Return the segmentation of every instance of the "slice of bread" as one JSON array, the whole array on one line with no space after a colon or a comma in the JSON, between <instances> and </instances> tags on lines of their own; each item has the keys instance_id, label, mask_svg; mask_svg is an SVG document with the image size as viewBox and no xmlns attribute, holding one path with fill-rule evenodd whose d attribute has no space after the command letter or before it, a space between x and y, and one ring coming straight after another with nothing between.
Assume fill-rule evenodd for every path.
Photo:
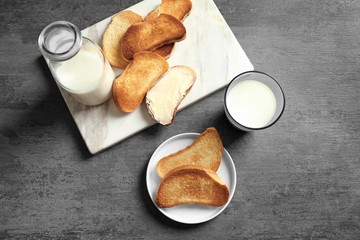
<instances>
[{"instance_id":1,"label":"slice of bread","mask_svg":"<svg viewBox=\"0 0 360 240\"><path fill-rule=\"evenodd\" d=\"M121 40L127 30L132 24L137 23L143 21L141 16L131 11L122 11L117 14L112 18L103 35L102 42L102 47L105 55L107 59L112 66L117 68L124 69L128 65L129 61L123 58L121 52Z\"/></svg>"},{"instance_id":2,"label":"slice of bread","mask_svg":"<svg viewBox=\"0 0 360 240\"><path fill-rule=\"evenodd\" d=\"M122 111L127 112L131 112L135 110L141 103L143 99L147 92L155 81L168 70L169 66L166 60L159 55L155 53L151 52L140 52L135 54L134 58L122 73L122 74L115 79L112 86L113 98L115 105Z\"/></svg>"},{"instance_id":3,"label":"slice of bread","mask_svg":"<svg viewBox=\"0 0 360 240\"><path fill-rule=\"evenodd\" d=\"M154 10L149 13L146 17L144 21L150 21L154 19L160 15L161 13L165 13L173 16L179 20L183 22L185 19L190 13L192 9L192 2L189 0L162 0L162 3ZM169 58L172 52L174 47L174 43L170 44L168 44L161 47L155 50L156 54L157 53L166 59Z\"/></svg>"},{"instance_id":4,"label":"slice of bread","mask_svg":"<svg viewBox=\"0 0 360 240\"><path fill-rule=\"evenodd\" d=\"M186 30L183 24L179 20L172 16L167 14L161 14L156 18L150 21L140 23L136 23L131 26L126 32L121 42L121 51L124 58L130 60L132 59L135 53L142 51L153 51L158 48L164 45L175 42L185 39L186 35Z\"/></svg>"},{"instance_id":5,"label":"slice of bread","mask_svg":"<svg viewBox=\"0 0 360 240\"><path fill-rule=\"evenodd\" d=\"M229 188L214 171L200 166L186 165L175 169L167 174L165 178L161 182L157 190L155 201L160 208L167 208L179 205L188 204L198 204L212 206L221 206L226 204L229 199Z\"/></svg>"},{"instance_id":6,"label":"slice of bread","mask_svg":"<svg viewBox=\"0 0 360 240\"><path fill-rule=\"evenodd\" d=\"M183 21L190 13L192 9L192 2L189 0L162 0L161 4L154 10L149 13L144 20L145 21L150 21L154 19L163 13L171 15L178 19L178 20Z\"/></svg>"},{"instance_id":7,"label":"slice of bread","mask_svg":"<svg viewBox=\"0 0 360 240\"><path fill-rule=\"evenodd\" d=\"M166 126L170 125L173 121L179 105L186 96L191 89L196 79L196 75L195 71L191 68L186 66L179 65L173 67L157 81L147 93L146 96L146 103L148 111L152 118L159 123Z\"/></svg>"},{"instance_id":8,"label":"slice of bread","mask_svg":"<svg viewBox=\"0 0 360 240\"><path fill-rule=\"evenodd\" d=\"M187 165L196 165L205 167L210 169L216 172L220 165L223 152L223 145L220 137L217 131L214 127L210 127L203 132L191 145L175 153L169 155L159 160L156 167L157 172L160 178L164 178L167 173L176 168L180 166Z\"/></svg>"}]
</instances>

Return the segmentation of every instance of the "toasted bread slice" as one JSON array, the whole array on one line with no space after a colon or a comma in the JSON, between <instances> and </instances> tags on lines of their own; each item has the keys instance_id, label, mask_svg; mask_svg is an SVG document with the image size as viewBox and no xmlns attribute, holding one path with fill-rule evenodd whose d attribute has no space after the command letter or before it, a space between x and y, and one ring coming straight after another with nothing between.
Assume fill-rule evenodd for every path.
<instances>
[{"instance_id":1,"label":"toasted bread slice","mask_svg":"<svg viewBox=\"0 0 360 240\"><path fill-rule=\"evenodd\" d=\"M160 208L167 208L179 205L188 204L198 204L212 206L221 206L226 204L229 199L229 188L214 171L200 166L191 165L187 165L175 169L167 174L165 178L161 181L156 194L155 201Z\"/></svg>"},{"instance_id":2,"label":"toasted bread slice","mask_svg":"<svg viewBox=\"0 0 360 240\"><path fill-rule=\"evenodd\" d=\"M191 68L186 66L179 65L173 67L157 81L155 85L147 92L146 97L146 103L148 111L152 118L161 124L167 126L171 124L177 111L178 106L186 96L191 89L196 79L196 75L195 71Z\"/></svg>"},{"instance_id":3,"label":"toasted bread slice","mask_svg":"<svg viewBox=\"0 0 360 240\"><path fill-rule=\"evenodd\" d=\"M175 42L185 39L186 35L186 30L183 24L179 20L172 16L167 14L162 14L153 20L147 22L137 23L133 24L126 32L122 40L121 45L122 54L125 59L131 60L135 53L142 51L153 51L158 48L164 45Z\"/></svg>"},{"instance_id":4,"label":"toasted bread slice","mask_svg":"<svg viewBox=\"0 0 360 240\"><path fill-rule=\"evenodd\" d=\"M112 66L117 68L124 69L128 65L129 61L123 58L121 52L121 40L127 30L132 24L137 23L143 21L141 16L131 11L122 11L117 14L112 18L103 35L102 42L102 47L105 55L107 59Z\"/></svg>"},{"instance_id":5,"label":"toasted bread slice","mask_svg":"<svg viewBox=\"0 0 360 240\"><path fill-rule=\"evenodd\" d=\"M162 0L161 4L154 10L148 14L144 20L145 21L150 21L154 19L163 13L171 15L178 19L178 20L183 21L190 13L192 9L192 2L189 0Z\"/></svg>"},{"instance_id":6,"label":"toasted bread slice","mask_svg":"<svg viewBox=\"0 0 360 240\"><path fill-rule=\"evenodd\" d=\"M140 52L134 55L134 59L130 63L125 69L119 77L115 78L112 88L114 102L119 109L125 112L131 112L135 110L140 104L145 95L150 88L153 83L162 75L167 71L169 66L166 60L159 55L155 53L151 52Z\"/></svg>"},{"instance_id":7,"label":"toasted bread slice","mask_svg":"<svg viewBox=\"0 0 360 240\"><path fill-rule=\"evenodd\" d=\"M170 172L171 170L184 165L196 165L205 167L210 169L216 172L220 165L223 152L223 145L220 137L217 131L214 127L210 127L203 132L191 145L177 152L160 159L157 165L156 169L158 174L160 178L164 178L166 174Z\"/></svg>"},{"instance_id":8,"label":"toasted bread slice","mask_svg":"<svg viewBox=\"0 0 360 240\"><path fill-rule=\"evenodd\" d=\"M157 17L162 13L165 13L173 16L182 22L185 20L185 19L190 13L192 9L192 2L189 0L162 0L162 3L154 10L148 14L144 21L150 21ZM173 50L175 44L173 42L172 44L168 44L161 47L155 50L156 54L157 53L166 59L169 58Z\"/></svg>"}]
</instances>

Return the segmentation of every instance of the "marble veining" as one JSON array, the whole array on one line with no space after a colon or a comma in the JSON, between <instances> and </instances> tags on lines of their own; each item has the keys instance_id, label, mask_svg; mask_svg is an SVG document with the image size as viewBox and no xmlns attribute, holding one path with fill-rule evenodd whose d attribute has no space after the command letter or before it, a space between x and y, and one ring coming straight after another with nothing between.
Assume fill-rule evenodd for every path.
<instances>
[{"instance_id":1,"label":"marble veining","mask_svg":"<svg viewBox=\"0 0 360 240\"><path fill-rule=\"evenodd\" d=\"M192 89L179 106L178 111L179 111L204 98L224 87L237 75L243 72L253 70L253 66L222 16L215 4L212 0L192 0L193 4L193 9L191 13L183 22L187 31L187 35L186 39L175 44L174 50L171 56L168 60L169 66L182 65L186 65L193 68L197 74L197 79ZM111 98L105 103L95 107L85 106L79 103L64 91L60 89L63 97L90 152L94 154L107 148L155 124L155 121L151 118L147 112L144 102L133 113L123 113L118 110ZM94 25L82 30L82 34L95 42L101 46L102 35L112 17L112 15ZM137 13L144 18L149 12L157 7L162 2L159 0L145 0L127 9ZM114 68L115 75L121 74L122 70ZM121 11L126 9L118 9Z\"/></svg>"}]
</instances>

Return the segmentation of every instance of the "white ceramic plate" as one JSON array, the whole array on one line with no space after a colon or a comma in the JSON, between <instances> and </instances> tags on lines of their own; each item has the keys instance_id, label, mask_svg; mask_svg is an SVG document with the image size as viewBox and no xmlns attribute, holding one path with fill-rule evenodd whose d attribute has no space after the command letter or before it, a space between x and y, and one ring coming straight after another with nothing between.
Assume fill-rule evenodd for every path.
<instances>
[{"instance_id":1,"label":"white ceramic plate","mask_svg":"<svg viewBox=\"0 0 360 240\"><path fill-rule=\"evenodd\" d=\"M234 194L236 185L236 173L234 164L231 157L225 148L224 150L221 163L217 172L218 175L229 188L230 194L228 202L224 205L220 207L216 207L200 205L182 205L169 208L159 208L155 202L155 197L158 186L162 179L157 175L156 168L157 163L161 158L178 151L192 144L194 141L200 134L196 133L184 133L171 137L160 145L153 154L148 164L146 176L147 187L150 197L157 208L165 215L171 219L182 223L193 224L205 222L219 215L227 206L231 200Z\"/></svg>"}]
</instances>

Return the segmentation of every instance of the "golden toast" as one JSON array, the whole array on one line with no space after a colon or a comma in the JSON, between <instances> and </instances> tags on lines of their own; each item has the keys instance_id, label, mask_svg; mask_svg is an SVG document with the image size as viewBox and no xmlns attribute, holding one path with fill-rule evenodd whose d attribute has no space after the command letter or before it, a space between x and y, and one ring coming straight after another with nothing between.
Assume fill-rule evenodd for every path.
<instances>
[{"instance_id":1,"label":"golden toast","mask_svg":"<svg viewBox=\"0 0 360 240\"><path fill-rule=\"evenodd\" d=\"M168 173L161 182L157 190L155 201L158 206L162 208L167 208L179 205L188 204L198 204L212 206L221 206L226 204L229 199L229 188L213 170L199 166L191 165L186 165L177 168Z\"/></svg>"},{"instance_id":2,"label":"golden toast","mask_svg":"<svg viewBox=\"0 0 360 240\"><path fill-rule=\"evenodd\" d=\"M165 13L173 16L179 20L182 21L189 15L192 9L192 2L189 0L162 0L161 4L154 10L149 13L144 20L145 21L150 21L154 19L160 15L161 14Z\"/></svg>"},{"instance_id":3,"label":"golden toast","mask_svg":"<svg viewBox=\"0 0 360 240\"><path fill-rule=\"evenodd\" d=\"M118 68L123 69L128 65L129 61L123 58L121 52L121 40L127 30L132 24L137 23L143 21L141 16L131 11L122 11L117 14L112 18L103 35L102 41L102 45L104 53L107 59L111 65Z\"/></svg>"},{"instance_id":4,"label":"golden toast","mask_svg":"<svg viewBox=\"0 0 360 240\"><path fill-rule=\"evenodd\" d=\"M166 60L156 53L146 51L135 54L133 59L125 69L120 76L115 79L112 86L113 98L115 105L122 111L127 112L131 112L135 110L141 103L143 99L147 92L155 81L162 75L167 71L169 66Z\"/></svg>"},{"instance_id":5,"label":"golden toast","mask_svg":"<svg viewBox=\"0 0 360 240\"><path fill-rule=\"evenodd\" d=\"M185 39L186 35L186 30L183 24L179 20L172 16L167 14L160 14L158 17L150 21L140 23L136 23L129 27L121 41L121 52L124 58L130 60L132 59L135 53L142 51L153 51L158 48L164 45L175 42Z\"/></svg>"},{"instance_id":6,"label":"golden toast","mask_svg":"<svg viewBox=\"0 0 360 240\"><path fill-rule=\"evenodd\" d=\"M203 132L191 145L175 153L169 155L159 160L156 167L156 170L160 178L164 178L167 173L176 168L180 166L187 165L193 165L202 166L210 169L216 172L220 165L223 152L223 145L220 137L217 131L214 127L210 127Z\"/></svg>"},{"instance_id":7,"label":"golden toast","mask_svg":"<svg viewBox=\"0 0 360 240\"><path fill-rule=\"evenodd\" d=\"M148 111L152 118L159 123L166 126L170 125L173 121L179 105L186 96L191 89L196 79L196 75L195 71L191 68L186 66L179 65L173 67L158 80L151 88L146 95L146 103Z\"/></svg>"},{"instance_id":8,"label":"golden toast","mask_svg":"<svg viewBox=\"0 0 360 240\"><path fill-rule=\"evenodd\" d=\"M183 22L185 18L189 15L192 9L192 2L189 0L162 0L162 3L154 10L149 13L146 17L144 21L148 21L152 20L158 16L162 13L165 13L173 16L182 22ZM174 43L170 44L168 44L161 47L155 50L156 54L157 53L166 59L170 56L172 52L174 47Z\"/></svg>"}]
</instances>

